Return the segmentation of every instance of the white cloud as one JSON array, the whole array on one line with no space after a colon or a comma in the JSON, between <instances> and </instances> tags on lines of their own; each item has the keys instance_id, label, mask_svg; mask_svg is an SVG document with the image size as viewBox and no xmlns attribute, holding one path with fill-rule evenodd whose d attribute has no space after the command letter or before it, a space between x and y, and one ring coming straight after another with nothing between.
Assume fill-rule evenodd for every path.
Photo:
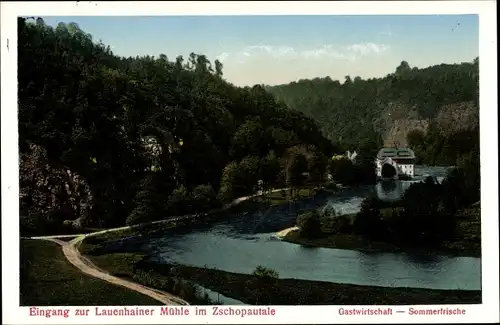
<instances>
[{"instance_id":1,"label":"white cloud","mask_svg":"<svg viewBox=\"0 0 500 325\"><path fill-rule=\"evenodd\" d=\"M363 55L374 54L378 54L386 51L390 48L388 46L384 44L366 43L361 43L357 44L354 44L347 46L347 50L350 52L359 54Z\"/></svg>"},{"instance_id":2,"label":"white cloud","mask_svg":"<svg viewBox=\"0 0 500 325\"><path fill-rule=\"evenodd\" d=\"M255 46L247 46L244 50L245 56L251 56L260 54L265 53L263 54L268 54L276 58L288 57L292 57L297 55L296 51L293 47L287 46L278 46L260 45Z\"/></svg>"},{"instance_id":3,"label":"white cloud","mask_svg":"<svg viewBox=\"0 0 500 325\"><path fill-rule=\"evenodd\" d=\"M248 46L237 52L230 54L225 52L220 54L218 58L221 62L231 56L235 62L243 63L250 58L256 58L268 56L279 59L290 59L299 58L312 59L329 58L353 61L363 56L372 55L378 55L389 50L389 46L384 44L369 43L361 43L346 45L333 45L329 44L307 49L297 49L290 46L282 46L260 45Z\"/></svg>"},{"instance_id":4,"label":"white cloud","mask_svg":"<svg viewBox=\"0 0 500 325\"><path fill-rule=\"evenodd\" d=\"M324 45L324 46L312 49L305 50L301 51L301 56L305 58L314 58L329 57L334 58L341 59L354 60L354 55L347 53L340 48L336 47L332 45Z\"/></svg>"}]
</instances>

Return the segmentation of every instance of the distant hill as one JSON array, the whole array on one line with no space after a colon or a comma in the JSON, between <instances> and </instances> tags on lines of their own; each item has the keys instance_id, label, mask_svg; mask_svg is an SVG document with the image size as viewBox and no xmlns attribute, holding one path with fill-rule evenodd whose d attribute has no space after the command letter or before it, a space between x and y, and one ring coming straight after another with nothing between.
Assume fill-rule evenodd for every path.
<instances>
[{"instance_id":1,"label":"distant hill","mask_svg":"<svg viewBox=\"0 0 500 325\"><path fill-rule=\"evenodd\" d=\"M426 133L431 123L438 123L443 131L454 132L460 129L478 129L478 106L479 82L478 57L471 62L456 64L441 64L421 69L412 67L404 61L396 68L395 72L383 78L372 78L365 81L359 77L352 78L347 75L344 82L334 81L330 77L299 81L277 86L269 86L265 89L293 109L300 111L317 120L323 133L329 138L348 148L358 148L363 142L376 140L380 145L405 144L407 135L410 131L417 129Z\"/></svg>"}]
</instances>

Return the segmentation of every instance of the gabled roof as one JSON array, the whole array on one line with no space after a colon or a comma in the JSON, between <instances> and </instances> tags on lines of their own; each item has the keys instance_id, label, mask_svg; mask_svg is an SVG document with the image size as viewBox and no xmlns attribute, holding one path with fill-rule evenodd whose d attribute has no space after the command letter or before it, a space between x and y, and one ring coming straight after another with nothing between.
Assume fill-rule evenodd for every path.
<instances>
[{"instance_id":1,"label":"gabled roof","mask_svg":"<svg viewBox=\"0 0 500 325\"><path fill-rule=\"evenodd\" d=\"M409 148L384 148L380 149L377 155L377 159L392 158L403 158L414 159L415 155L413 151Z\"/></svg>"}]
</instances>

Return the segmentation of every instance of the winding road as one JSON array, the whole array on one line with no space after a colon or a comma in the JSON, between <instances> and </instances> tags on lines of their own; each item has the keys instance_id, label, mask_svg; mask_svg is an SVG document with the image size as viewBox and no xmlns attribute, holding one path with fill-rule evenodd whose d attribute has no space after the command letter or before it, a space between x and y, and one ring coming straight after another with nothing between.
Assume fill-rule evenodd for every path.
<instances>
[{"instance_id":1,"label":"winding road","mask_svg":"<svg viewBox=\"0 0 500 325\"><path fill-rule=\"evenodd\" d=\"M63 253L68 261L82 272L93 277L106 281L115 285L119 285L148 296L167 305L188 305L190 304L181 298L166 292L144 286L134 282L114 276L94 265L90 260L81 255L77 247L85 238L100 235L106 233L127 230L149 225L170 222L192 217L193 216L182 216L175 218L171 218L164 220L156 221L145 224L120 227L111 229L104 230L86 234L45 236L31 237L29 239L45 240L57 243L62 246ZM222 208L223 211L242 202L255 197L262 195L260 191L253 195L237 198ZM72 238L76 237L68 242L58 239L61 238ZM275 189L270 191L271 193L286 190L288 189Z\"/></svg>"},{"instance_id":2,"label":"winding road","mask_svg":"<svg viewBox=\"0 0 500 325\"><path fill-rule=\"evenodd\" d=\"M64 254L67 260L82 272L96 278L98 278L113 284L116 285L122 286L148 296L167 305L190 305L186 301L169 293L144 286L137 283L120 278L114 276L105 271L100 269L89 260L81 255L76 246L79 243L86 237L84 236L79 236L69 242L65 242L55 238L39 238L57 243L61 245Z\"/></svg>"}]
</instances>

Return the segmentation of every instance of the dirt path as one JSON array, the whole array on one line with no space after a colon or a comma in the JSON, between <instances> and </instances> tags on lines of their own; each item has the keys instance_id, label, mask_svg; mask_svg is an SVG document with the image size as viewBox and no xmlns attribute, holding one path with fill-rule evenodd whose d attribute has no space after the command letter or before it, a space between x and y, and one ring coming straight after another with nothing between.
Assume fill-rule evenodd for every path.
<instances>
[{"instance_id":1,"label":"dirt path","mask_svg":"<svg viewBox=\"0 0 500 325\"><path fill-rule=\"evenodd\" d=\"M116 285L120 285L135 291L146 295L167 305L189 305L186 301L169 293L146 287L137 283L116 277L99 268L78 252L77 244L84 240L86 237L95 236L106 233L127 230L137 227L137 226L126 226L94 232L86 234L66 235L43 236L35 237L31 237L31 239L36 239L52 241L61 245L65 256L68 261L84 273ZM249 199L262 195L262 192L253 195L237 198L225 206L222 210L227 209ZM165 222L169 222L179 220L185 217L176 218L151 222L148 224L157 224ZM63 241L57 238L71 238L76 237L68 242ZM287 188L283 189L275 189L268 192L272 193L280 191L287 190Z\"/></svg>"},{"instance_id":2,"label":"dirt path","mask_svg":"<svg viewBox=\"0 0 500 325\"><path fill-rule=\"evenodd\" d=\"M80 242L84 239L84 236L80 236L69 242L67 242L53 238L38 238L41 239L51 241L57 243L62 246L63 253L68 261L84 273L96 278L98 278L116 285L122 286L148 296L165 304L166 305L189 305L187 302L180 298L168 293L158 290L146 287L137 283L116 277L97 267L86 258L82 257L76 246Z\"/></svg>"}]
</instances>

